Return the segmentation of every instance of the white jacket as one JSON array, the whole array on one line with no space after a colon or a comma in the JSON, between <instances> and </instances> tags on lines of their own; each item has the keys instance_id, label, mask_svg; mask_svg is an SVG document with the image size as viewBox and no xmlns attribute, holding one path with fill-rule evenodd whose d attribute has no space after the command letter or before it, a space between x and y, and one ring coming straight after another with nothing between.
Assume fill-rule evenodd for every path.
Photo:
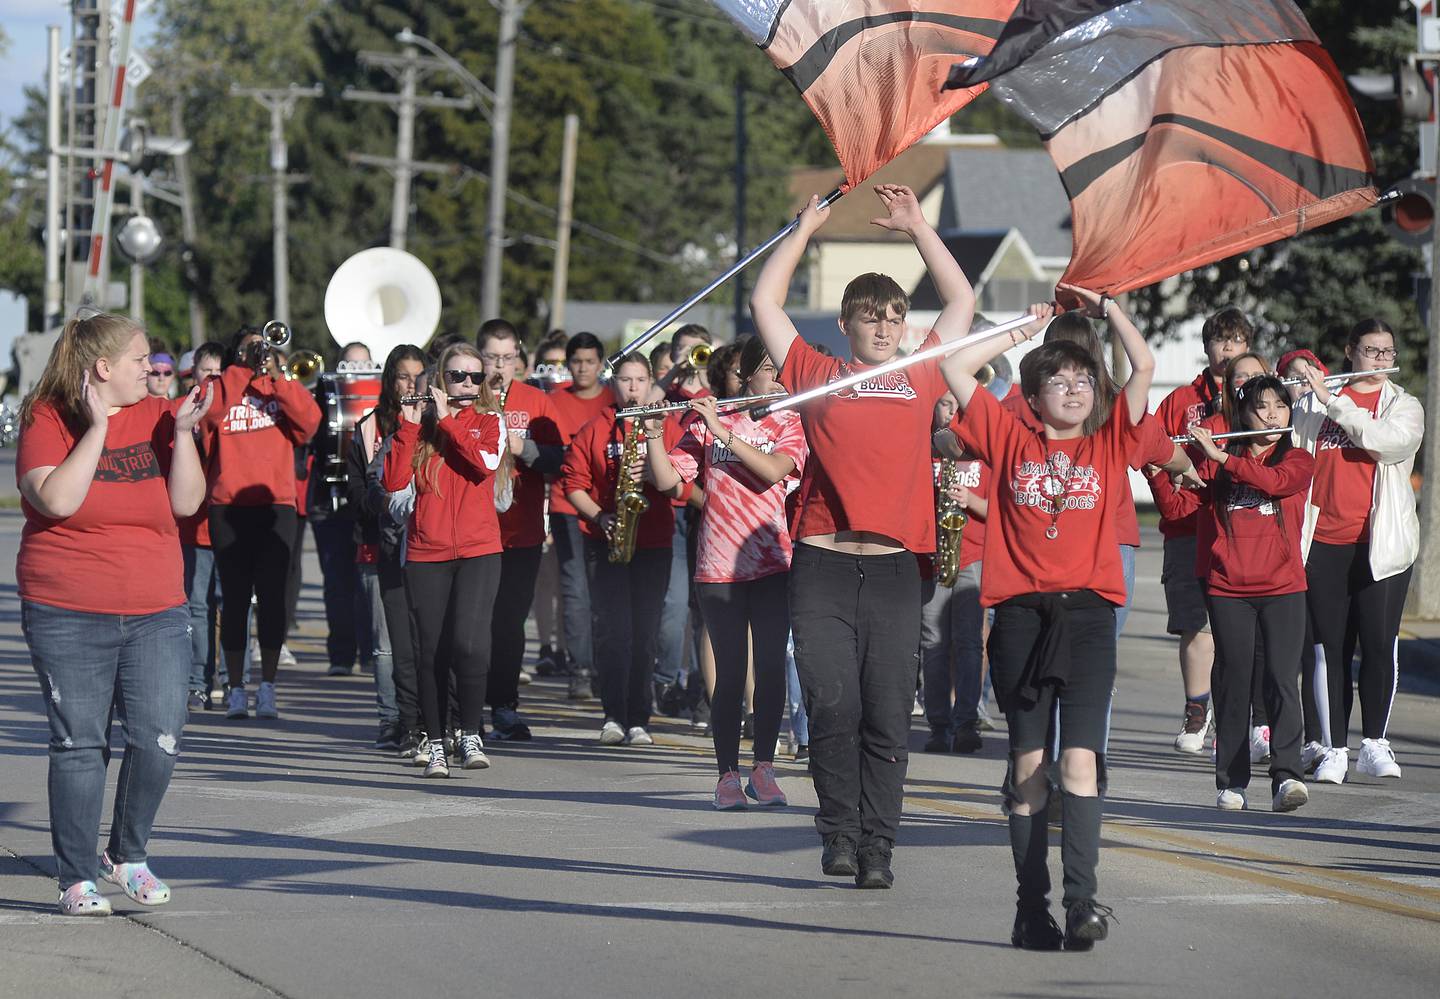
<instances>
[{"instance_id":1,"label":"white jacket","mask_svg":"<svg viewBox=\"0 0 1440 999\"><path fill-rule=\"evenodd\" d=\"M1413 564L1419 551L1419 525L1411 476L1424 431L1424 412L1420 401L1389 380L1380 389L1380 398L1375 417L1338 392L1332 395L1328 406L1323 406L1312 392L1303 396L1294 404L1293 421L1296 428L1295 442L1315 456L1318 438L1327 417L1341 427L1355 444L1367 451L1377 464L1370 511L1370 537L1369 560L1372 578L1378 581L1400 573ZM1320 510L1313 504L1313 485L1307 494L1301 553L1307 560Z\"/></svg>"}]
</instances>

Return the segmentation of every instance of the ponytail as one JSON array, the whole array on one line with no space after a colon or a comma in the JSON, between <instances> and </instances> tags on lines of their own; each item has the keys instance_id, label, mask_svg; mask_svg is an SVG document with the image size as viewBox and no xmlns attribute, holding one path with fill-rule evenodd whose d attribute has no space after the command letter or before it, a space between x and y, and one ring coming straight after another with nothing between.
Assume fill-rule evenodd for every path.
<instances>
[{"instance_id":1,"label":"ponytail","mask_svg":"<svg viewBox=\"0 0 1440 999\"><path fill-rule=\"evenodd\" d=\"M90 428L90 416L84 397L84 379L101 357L117 358L137 332L144 333L143 327L130 318L108 313L93 311L82 317L78 314L67 321L53 349L39 381L23 401L20 411L21 428L32 425L36 405L48 404L55 408L69 431L78 438Z\"/></svg>"}]
</instances>

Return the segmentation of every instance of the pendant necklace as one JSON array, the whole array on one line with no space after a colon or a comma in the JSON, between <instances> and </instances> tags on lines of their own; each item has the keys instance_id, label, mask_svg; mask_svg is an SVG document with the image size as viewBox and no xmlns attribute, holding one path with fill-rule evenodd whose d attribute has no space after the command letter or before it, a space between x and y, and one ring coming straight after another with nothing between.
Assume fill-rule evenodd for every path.
<instances>
[{"instance_id":1,"label":"pendant necklace","mask_svg":"<svg viewBox=\"0 0 1440 999\"><path fill-rule=\"evenodd\" d=\"M1044 482L1044 492L1050 502L1051 523L1044 532L1047 540L1055 540L1059 536L1058 521L1065 508L1065 501L1074 471L1074 466L1069 457L1064 451L1049 451L1047 446L1046 461L1046 476ZM1063 470L1064 478L1060 477Z\"/></svg>"}]
</instances>

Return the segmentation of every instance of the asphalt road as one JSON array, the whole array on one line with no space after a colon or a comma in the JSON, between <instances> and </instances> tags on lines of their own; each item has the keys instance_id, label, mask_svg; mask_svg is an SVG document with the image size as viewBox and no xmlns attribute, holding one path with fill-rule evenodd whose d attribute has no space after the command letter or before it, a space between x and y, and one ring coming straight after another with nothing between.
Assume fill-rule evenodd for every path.
<instances>
[{"instance_id":1,"label":"asphalt road","mask_svg":"<svg viewBox=\"0 0 1440 999\"><path fill-rule=\"evenodd\" d=\"M715 778L706 743L680 722L657 723L654 748L599 747L597 704L565 702L560 685L542 681L524 690L537 738L530 744L489 747L494 767L434 782L369 748L375 718L371 678L322 676L318 586L305 587L300 667L282 675L280 722L227 722L216 713L193 713L178 769L151 844L152 866L175 890L170 905L147 911L114 893L117 917L85 921L57 916L46 817L44 715L18 623L12 568L19 518L3 511L0 529L0 857L0 997L92 994L165 997L548 996L1208 996L1222 995L1435 997L1440 953L1440 700L1402 693L1391 730L1405 777L1313 787L1311 806L1291 815L1216 812L1209 759L1182 757L1169 748L1181 708L1174 642L1164 635L1157 541L1142 550L1136 608L1122 643L1100 894L1117 912L1110 939L1090 954L1027 954L1008 946L1014 882L998 795L1004 736L991 734L977 757L926 756L918 718L893 891L864 893L819 873L811 785L800 767L781 765L789 809L716 814L708 802Z\"/></svg>"}]
</instances>

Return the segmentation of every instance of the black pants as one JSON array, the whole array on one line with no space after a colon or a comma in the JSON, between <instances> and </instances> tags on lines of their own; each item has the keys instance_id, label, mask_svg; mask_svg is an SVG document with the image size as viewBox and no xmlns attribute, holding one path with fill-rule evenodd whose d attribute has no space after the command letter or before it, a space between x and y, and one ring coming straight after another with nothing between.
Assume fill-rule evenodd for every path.
<instances>
[{"instance_id":1,"label":"black pants","mask_svg":"<svg viewBox=\"0 0 1440 999\"><path fill-rule=\"evenodd\" d=\"M710 725L719 773L738 770L748 653L753 645L754 675L754 761L773 762L786 698L786 650L790 626L788 606L788 574L783 572L749 581L730 583L697 583L699 602L715 656L716 673Z\"/></svg>"},{"instance_id":2,"label":"black pants","mask_svg":"<svg viewBox=\"0 0 1440 999\"><path fill-rule=\"evenodd\" d=\"M286 623L286 638L298 631L298 602L303 582L303 557L305 530L308 517L297 514L291 548L292 556L285 589Z\"/></svg>"},{"instance_id":3,"label":"black pants","mask_svg":"<svg viewBox=\"0 0 1440 999\"><path fill-rule=\"evenodd\" d=\"M919 668L921 589L915 556L910 552L873 556L854 556L797 543L789 579L790 611L797 667L810 729L810 769L820 803L814 825L823 838L840 832L859 839L895 841L898 830L908 758L908 738Z\"/></svg>"},{"instance_id":4,"label":"black pants","mask_svg":"<svg viewBox=\"0 0 1440 999\"><path fill-rule=\"evenodd\" d=\"M495 601L491 630L492 636L491 663L487 691L487 702L492 709L517 707L519 698L518 689L525 648L525 624L531 609L543 548L537 545L532 547L508 549L502 553L499 589Z\"/></svg>"},{"instance_id":5,"label":"black pants","mask_svg":"<svg viewBox=\"0 0 1440 999\"><path fill-rule=\"evenodd\" d=\"M1364 738L1385 739L1398 680L1398 632L1412 569L1376 582L1369 568L1369 544L1335 545L1313 542L1307 559L1308 604L1316 654L1314 692L1323 745L1345 748L1353 699L1352 662L1346 648L1347 627L1354 626L1362 659L1358 679Z\"/></svg>"},{"instance_id":6,"label":"black pants","mask_svg":"<svg viewBox=\"0 0 1440 999\"><path fill-rule=\"evenodd\" d=\"M404 566L396 559L387 559L382 555L378 567L378 573L382 603L391 645L397 708L401 725L408 731L422 727L419 703L417 668L417 648L405 583Z\"/></svg>"},{"instance_id":7,"label":"black pants","mask_svg":"<svg viewBox=\"0 0 1440 999\"><path fill-rule=\"evenodd\" d=\"M352 668L364 644L368 644L368 605L361 600L356 564L355 523L350 517L336 514L318 515L310 517L322 578L327 635L326 642L328 661L331 667ZM359 637L362 627L367 640L362 643Z\"/></svg>"},{"instance_id":8,"label":"black pants","mask_svg":"<svg viewBox=\"0 0 1440 999\"><path fill-rule=\"evenodd\" d=\"M241 686L251 597L256 597L256 629L262 654L262 679L274 682L276 667L264 665L275 659L286 635L286 584L290 570L297 517L294 507L281 505L247 506L210 506L209 519L213 550L224 599L221 612L221 643L230 686Z\"/></svg>"},{"instance_id":9,"label":"black pants","mask_svg":"<svg viewBox=\"0 0 1440 999\"><path fill-rule=\"evenodd\" d=\"M601 682L601 698L605 716L626 728L649 726L651 710L651 685L662 608L669 579L672 551L670 547L637 549L630 564L613 564L608 561L608 545L603 541L586 537L584 550L590 593L595 668Z\"/></svg>"},{"instance_id":10,"label":"black pants","mask_svg":"<svg viewBox=\"0 0 1440 999\"><path fill-rule=\"evenodd\" d=\"M491 618L500 576L500 554L438 562L408 562L405 567L406 586L418 651L417 676L421 713L425 730L432 740L441 738L447 724L446 713L450 674L454 675L460 699L460 727L467 732L481 730L491 650Z\"/></svg>"},{"instance_id":11,"label":"black pants","mask_svg":"<svg viewBox=\"0 0 1440 999\"><path fill-rule=\"evenodd\" d=\"M1245 789L1249 784L1251 769L1249 739L1255 672L1266 673L1263 689L1270 729L1272 795L1285 779L1303 779L1299 759L1303 723L1297 668L1305 632L1305 594L1296 593L1265 597L1238 598L1207 595L1206 600L1216 649L1211 684L1216 723L1216 789ZM1257 631L1265 653L1263 660L1257 656Z\"/></svg>"}]
</instances>

